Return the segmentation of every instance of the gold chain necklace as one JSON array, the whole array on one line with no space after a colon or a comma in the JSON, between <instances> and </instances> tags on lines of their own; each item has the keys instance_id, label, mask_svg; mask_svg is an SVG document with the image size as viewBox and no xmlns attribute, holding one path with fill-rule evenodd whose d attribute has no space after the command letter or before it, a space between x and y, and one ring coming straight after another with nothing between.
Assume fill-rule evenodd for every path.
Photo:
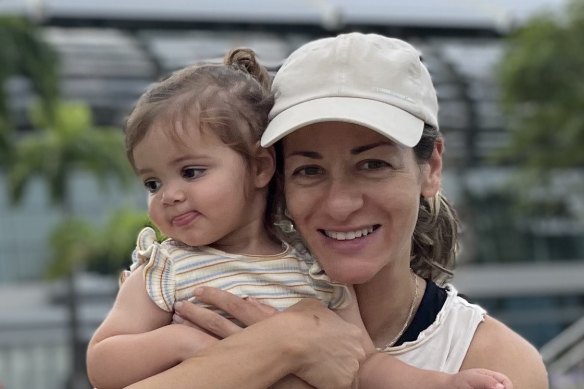
<instances>
[{"instance_id":1,"label":"gold chain necklace","mask_svg":"<svg viewBox=\"0 0 584 389\"><path fill-rule=\"evenodd\" d=\"M413 298L411 302L408 315L405 321L403 326L396 336L389 342L385 346L376 348L377 351L382 352L388 351L403 334L408 326L413 314L415 303L417 299L418 295L418 278L414 272L410 269L411 274L415 281L414 293Z\"/></svg>"}]
</instances>

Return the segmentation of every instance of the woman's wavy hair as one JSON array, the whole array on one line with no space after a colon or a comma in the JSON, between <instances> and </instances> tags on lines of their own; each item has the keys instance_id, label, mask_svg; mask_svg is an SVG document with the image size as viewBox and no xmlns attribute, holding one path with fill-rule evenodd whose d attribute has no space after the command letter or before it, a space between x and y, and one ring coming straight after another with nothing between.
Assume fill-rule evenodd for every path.
<instances>
[{"instance_id":1,"label":"woman's wavy hair","mask_svg":"<svg viewBox=\"0 0 584 389\"><path fill-rule=\"evenodd\" d=\"M421 277L438 282L445 282L452 276L458 249L458 236L460 229L460 223L455 210L443 194L439 192L433 197L429 199L421 197L418 217L412 240L411 265L412 270ZM420 142L413 149L419 164L427 163L431 157L437 141L441 139L439 131L431 126L425 125Z\"/></svg>"}]
</instances>

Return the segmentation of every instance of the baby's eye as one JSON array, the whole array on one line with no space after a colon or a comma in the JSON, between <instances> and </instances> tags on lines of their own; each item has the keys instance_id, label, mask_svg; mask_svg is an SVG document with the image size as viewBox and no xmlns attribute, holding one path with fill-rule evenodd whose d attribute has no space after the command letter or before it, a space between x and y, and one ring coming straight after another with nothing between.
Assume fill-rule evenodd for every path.
<instances>
[{"instance_id":1,"label":"baby's eye","mask_svg":"<svg viewBox=\"0 0 584 389\"><path fill-rule=\"evenodd\" d=\"M206 169L198 167L186 167L182 169L181 174L183 178L188 179L195 179L199 177L205 173Z\"/></svg>"},{"instance_id":2,"label":"baby's eye","mask_svg":"<svg viewBox=\"0 0 584 389\"><path fill-rule=\"evenodd\" d=\"M361 163L361 169L366 170L377 170L385 168L390 166L388 163L382 160L366 160Z\"/></svg>"},{"instance_id":3,"label":"baby's eye","mask_svg":"<svg viewBox=\"0 0 584 389\"><path fill-rule=\"evenodd\" d=\"M161 184L159 181L152 179L148 180L145 180L144 183L145 188L146 186L147 191L151 193L155 193L160 189L161 185Z\"/></svg>"},{"instance_id":4,"label":"baby's eye","mask_svg":"<svg viewBox=\"0 0 584 389\"><path fill-rule=\"evenodd\" d=\"M322 174L323 170L321 167L312 165L313 166L303 166L298 168L294 170L293 175L304 176L312 176L320 174Z\"/></svg>"}]
</instances>

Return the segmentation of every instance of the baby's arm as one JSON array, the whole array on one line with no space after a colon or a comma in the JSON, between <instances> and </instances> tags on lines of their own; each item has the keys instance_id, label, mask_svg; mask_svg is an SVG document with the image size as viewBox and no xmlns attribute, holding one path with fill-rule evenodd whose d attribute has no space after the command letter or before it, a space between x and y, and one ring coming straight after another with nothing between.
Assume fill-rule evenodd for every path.
<instances>
[{"instance_id":1,"label":"baby's arm","mask_svg":"<svg viewBox=\"0 0 584 389\"><path fill-rule=\"evenodd\" d=\"M102 389L123 387L165 370L179 363L193 355L198 350L214 343L216 339L196 329L180 325L169 325L172 314L161 309L151 300L146 291L142 268L140 267L134 271L122 285L112 309L104 321L94 334L88 346L87 359L88 374L93 385Z\"/></svg>"},{"instance_id":2,"label":"baby's arm","mask_svg":"<svg viewBox=\"0 0 584 389\"><path fill-rule=\"evenodd\" d=\"M465 370L455 374L451 374L435 371L420 369L407 364L392 356L381 353L376 353L368 358L361 366L359 373L359 388L372 389L405 389L409 388L442 389L512 389L513 387L509 379L503 374L484 369L473 369Z\"/></svg>"},{"instance_id":3,"label":"baby's arm","mask_svg":"<svg viewBox=\"0 0 584 389\"><path fill-rule=\"evenodd\" d=\"M368 335L360 315L356 297L352 286L350 290L352 295L351 304L343 309L336 310L337 314L345 320L354 324L361 328L370 354L359 370L359 388L366 389L417 389L421 388L430 389L513 389L511 381L503 374L484 369L471 369L462 371L456 374L451 374L417 368L406 363L391 355L375 351L374 346Z\"/></svg>"}]
</instances>

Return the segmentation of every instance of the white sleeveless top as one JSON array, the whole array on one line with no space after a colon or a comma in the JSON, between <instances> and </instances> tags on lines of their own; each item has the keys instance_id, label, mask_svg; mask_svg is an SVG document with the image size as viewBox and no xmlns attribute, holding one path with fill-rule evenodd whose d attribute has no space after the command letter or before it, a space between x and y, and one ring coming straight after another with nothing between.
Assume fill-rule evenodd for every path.
<instances>
[{"instance_id":1,"label":"white sleeveless top","mask_svg":"<svg viewBox=\"0 0 584 389\"><path fill-rule=\"evenodd\" d=\"M457 291L452 284L446 284L447 298L435 321L426 329L419 334L417 340L410 342L406 342L398 346L389 348L386 352L413 366L420 368L450 373L455 373L459 371L478 326L484 319L486 311L478 305L470 303L458 295Z\"/></svg>"}]
</instances>

